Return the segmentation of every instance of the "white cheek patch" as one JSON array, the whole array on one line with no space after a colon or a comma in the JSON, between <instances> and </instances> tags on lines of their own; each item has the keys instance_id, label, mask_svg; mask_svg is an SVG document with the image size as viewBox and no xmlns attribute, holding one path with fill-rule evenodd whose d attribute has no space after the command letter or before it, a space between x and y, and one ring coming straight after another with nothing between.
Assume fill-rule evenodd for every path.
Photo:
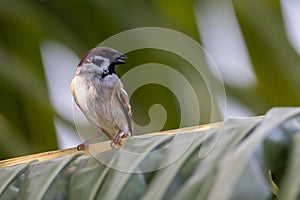
<instances>
[{"instance_id":1,"label":"white cheek patch","mask_svg":"<svg viewBox=\"0 0 300 200\"><path fill-rule=\"evenodd\" d=\"M96 55L88 59L89 62L94 64L100 67L101 68L106 67L110 65L110 60L99 55Z\"/></svg>"},{"instance_id":2,"label":"white cheek patch","mask_svg":"<svg viewBox=\"0 0 300 200\"><path fill-rule=\"evenodd\" d=\"M89 63L85 65L88 67L84 70L86 71L90 71L102 74L104 70L107 70L109 65L110 65L110 60L99 55L96 55L92 57L87 60L88 62Z\"/></svg>"}]
</instances>

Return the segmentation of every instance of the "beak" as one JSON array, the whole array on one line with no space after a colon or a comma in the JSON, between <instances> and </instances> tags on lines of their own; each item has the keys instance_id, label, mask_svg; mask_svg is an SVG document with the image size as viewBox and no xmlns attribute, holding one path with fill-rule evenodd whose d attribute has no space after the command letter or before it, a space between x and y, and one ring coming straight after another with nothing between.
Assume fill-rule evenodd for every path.
<instances>
[{"instance_id":1,"label":"beak","mask_svg":"<svg viewBox=\"0 0 300 200\"><path fill-rule=\"evenodd\" d=\"M119 54L117 58L114 62L114 64L118 65L122 64L126 64L126 59L128 59L128 57L122 54Z\"/></svg>"}]
</instances>

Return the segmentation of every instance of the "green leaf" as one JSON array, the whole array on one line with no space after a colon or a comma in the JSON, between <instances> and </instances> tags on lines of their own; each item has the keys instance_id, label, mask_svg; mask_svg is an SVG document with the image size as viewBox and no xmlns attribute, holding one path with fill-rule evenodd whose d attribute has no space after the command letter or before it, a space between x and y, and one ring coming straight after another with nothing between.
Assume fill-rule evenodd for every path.
<instances>
[{"instance_id":1,"label":"green leaf","mask_svg":"<svg viewBox=\"0 0 300 200\"><path fill-rule=\"evenodd\" d=\"M0 189L0 199L11 199L7 197L9 196L12 197L12 196L17 197L18 191L13 192L13 185L15 184L11 184L15 181L16 183L18 178L24 172L29 165L30 164L26 163L24 164L19 165L9 168L4 168L0 169L0 178L1 182Z\"/></svg>"},{"instance_id":2,"label":"green leaf","mask_svg":"<svg viewBox=\"0 0 300 200\"><path fill-rule=\"evenodd\" d=\"M287 171L281 183L280 199L284 200L285 199L299 199L300 197L300 190L299 192L300 184L300 180L299 171L300 161L299 157L300 153L300 148L299 143L300 145L300 139L299 124L293 124L297 126L297 131L294 136L292 136L291 148L289 157L287 162L287 166L288 166L286 170Z\"/></svg>"},{"instance_id":3,"label":"green leaf","mask_svg":"<svg viewBox=\"0 0 300 200\"><path fill-rule=\"evenodd\" d=\"M150 135L138 136L127 139L121 149L113 149L100 153L94 153L93 157L79 154L67 155L57 159L20 165L0 170L0 199L14 198L31 199L155 199L269 199L274 198L279 194L280 199L298 199L300 192L300 179L298 174L299 162L299 148L300 108L274 108L267 113L265 117L241 119L229 119L219 126L208 130L196 130L186 129L174 135ZM200 152L201 148L213 141L217 135L218 140L213 149L204 158ZM274 183L279 187L279 192L272 189ZM269 174L271 170L273 175L271 180Z\"/></svg>"},{"instance_id":4,"label":"green leaf","mask_svg":"<svg viewBox=\"0 0 300 200\"><path fill-rule=\"evenodd\" d=\"M282 9L280 6L280 1L256 0L251 1L243 0L232 1L237 15L238 19L251 59L255 73L259 82L258 88L256 88L261 96L263 101L257 105L261 106L261 103L266 103L270 107L276 105L298 105L300 100L300 95L298 87L299 83L299 79L298 75L300 72L299 66L300 60L299 56L290 43L286 34L284 22L282 16Z\"/></svg>"},{"instance_id":5,"label":"green leaf","mask_svg":"<svg viewBox=\"0 0 300 200\"><path fill-rule=\"evenodd\" d=\"M68 165L81 154L74 154L72 155L64 156L64 157L38 163L31 163L27 170L26 169L25 178L21 185L20 190L19 197L22 199L40 199L46 194L50 187L56 179L61 177L59 177L64 171L64 170L68 169ZM51 191L57 191L60 189L67 189L65 188L61 188L56 185L56 190ZM51 194L54 198L57 194Z\"/></svg>"}]
</instances>

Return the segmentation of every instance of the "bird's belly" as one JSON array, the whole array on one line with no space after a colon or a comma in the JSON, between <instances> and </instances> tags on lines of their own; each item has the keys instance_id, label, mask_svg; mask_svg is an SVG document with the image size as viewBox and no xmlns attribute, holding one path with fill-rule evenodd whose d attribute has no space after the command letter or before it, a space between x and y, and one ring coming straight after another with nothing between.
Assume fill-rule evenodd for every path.
<instances>
[{"instance_id":1,"label":"bird's belly","mask_svg":"<svg viewBox=\"0 0 300 200\"><path fill-rule=\"evenodd\" d=\"M88 81L81 77L77 77L77 78L74 84L74 88L76 88L75 92L77 100L76 100L79 106L86 117L91 124L98 128L100 127L106 131L111 134L118 132L114 119L113 113L112 111L111 90L103 88L99 91L95 86L89 83L96 81Z\"/></svg>"}]
</instances>

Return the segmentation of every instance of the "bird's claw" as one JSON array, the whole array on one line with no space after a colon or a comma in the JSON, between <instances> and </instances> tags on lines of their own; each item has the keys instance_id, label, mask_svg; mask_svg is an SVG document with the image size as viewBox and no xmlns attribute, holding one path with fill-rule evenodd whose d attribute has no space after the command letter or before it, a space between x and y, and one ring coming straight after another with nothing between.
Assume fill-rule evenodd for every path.
<instances>
[{"instance_id":1,"label":"bird's claw","mask_svg":"<svg viewBox=\"0 0 300 200\"><path fill-rule=\"evenodd\" d=\"M121 141L122 137L126 134L122 131L120 131L114 138L111 142L110 144L112 148L114 148L119 145L119 146L123 146L122 145Z\"/></svg>"},{"instance_id":2,"label":"bird's claw","mask_svg":"<svg viewBox=\"0 0 300 200\"><path fill-rule=\"evenodd\" d=\"M86 147L85 143L82 143L80 144L76 147L77 151L81 151L86 149Z\"/></svg>"},{"instance_id":3,"label":"bird's claw","mask_svg":"<svg viewBox=\"0 0 300 200\"><path fill-rule=\"evenodd\" d=\"M114 148L118 145L121 146L122 145L121 142L121 138L120 134L117 134L113 140L112 140L110 144L112 148Z\"/></svg>"}]
</instances>

